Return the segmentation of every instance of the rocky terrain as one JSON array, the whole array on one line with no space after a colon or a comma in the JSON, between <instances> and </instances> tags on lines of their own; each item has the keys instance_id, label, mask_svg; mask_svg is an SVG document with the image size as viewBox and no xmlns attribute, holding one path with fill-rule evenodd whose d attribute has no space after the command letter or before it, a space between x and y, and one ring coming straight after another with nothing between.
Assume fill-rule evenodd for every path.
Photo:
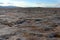
<instances>
[{"instance_id":1,"label":"rocky terrain","mask_svg":"<svg viewBox=\"0 0 60 40\"><path fill-rule=\"evenodd\" d=\"M0 40L60 40L60 8L41 8L37 7L39 8L3 8L5 9L1 8L0 9Z\"/></svg>"}]
</instances>

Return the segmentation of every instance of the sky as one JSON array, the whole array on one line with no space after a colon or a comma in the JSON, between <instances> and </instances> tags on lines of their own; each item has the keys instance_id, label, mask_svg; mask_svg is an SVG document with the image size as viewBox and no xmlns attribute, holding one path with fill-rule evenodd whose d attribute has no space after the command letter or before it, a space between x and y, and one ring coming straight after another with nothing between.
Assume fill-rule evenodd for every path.
<instances>
[{"instance_id":1,"label":"sky","mask_svg":"<svg viewBox=\"0 0 60 40\"><path fill-rule=\"evenodd\" d=\"M0 0L0 6L11 6L24 7L60 7L60 0Z\"/></svg>"}]
</instances>

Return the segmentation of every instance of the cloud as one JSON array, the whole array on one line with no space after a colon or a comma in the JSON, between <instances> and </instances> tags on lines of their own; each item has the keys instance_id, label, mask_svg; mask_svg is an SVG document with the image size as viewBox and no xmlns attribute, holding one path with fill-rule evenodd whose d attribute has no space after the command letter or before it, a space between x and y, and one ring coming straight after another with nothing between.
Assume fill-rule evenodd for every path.
<instances>
[{"instance_id":1,"label":"cloud","mask_svg":"<svg viewBox=\"0 0 60 40\"><path fill-rule=\"evenodd\" d=\"M30 3L32 2L28 2L25 0L14 0L13 6L14 4L14 6L25 7L60 7L60 0L53 0L57 3L52 2L54 3L50 3L46 2L48 3L41 2L39 3L35 0L37 2Z\"/></svg>"},{"instance_id":2,"label":"cloud","mask_svg":"<svg viewBox=\"0 0 60 40\"><path fill-rule=\"evenodd\" d=\"M28 7L30 3L25 2L23 1L19 1L21 2L16 2L12 3L13 6L24 7Z\"/></svg>"},{"instance_id":3,"label":"cloud","mask_svg":"<svg viewBox=\"0 0 60 40\"><path fill-rule=\"evenodd\" d=\"M1 3L0 6L10 6L12 4L8 3Z\"/></svg>"},{"instance_id":4,"label":"cloud","mask_svg":"<svg viewBox=\"0 0 60 40\"><path fill-rule=\"evenodd\" d=\"M36 2L35 7L60 7L60 3L59 3L53 4L55 3L51 4L41 3L37 3Z\"/></svg>"},{"instance_id":5,"label":"cloud","mask_svg":"<svg viewBox=\"0 0 60 40\"><path fill-rule=\"evenodd\" d=\"M0 2L0 6L11 6L9 5L13 6L24 7L32 6L29 4L32 4L25 1L15 1L5 0L7 1L4 0L1 4ZM5 2L4 3L4 1L5 1ZM9 1L10 1L10 2L9 3Z\"/></svg>"},{"instance_id":6,"label":"cloud","mask_svg":"<svg viewBox=\"0 0 60 40\"><path fill-rule=\"evenodd\" d=\"M47 3L39 2L41 3L35 2L28 2L25 0L26 1L22 0L3 0L0 2L0 6L12 6L25 7L60 7L60 1L59 3L60 0L57 0L58 3L49 3L51 4Z\"/></svg>"}]
</instances>

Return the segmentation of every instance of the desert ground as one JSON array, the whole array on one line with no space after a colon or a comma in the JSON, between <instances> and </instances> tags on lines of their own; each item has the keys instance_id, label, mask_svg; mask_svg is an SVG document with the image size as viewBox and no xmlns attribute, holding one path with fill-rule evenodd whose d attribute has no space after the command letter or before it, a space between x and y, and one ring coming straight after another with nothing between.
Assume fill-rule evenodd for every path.
<instances>
[{"instance_id":1,"label":"desert ground","mask_svg":"<svg viewBox=\"0 0 60 40\"><path fill-rule=\"evenodd\" d=\"M0 8L0 40L60 40L60 8L42 8L39 7L35 8Z\"/></svg>"}]
</instances>

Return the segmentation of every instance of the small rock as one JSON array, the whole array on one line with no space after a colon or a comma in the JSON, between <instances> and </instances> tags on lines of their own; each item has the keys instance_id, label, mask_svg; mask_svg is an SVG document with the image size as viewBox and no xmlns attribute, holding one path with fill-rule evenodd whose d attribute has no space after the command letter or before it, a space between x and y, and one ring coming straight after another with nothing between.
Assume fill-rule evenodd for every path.
<instances>
[{"instance_id":1,"label":"small rock","mask_svg":"<svg viewBox=\"0 0 60 40\"><path fill-rule=\"evenodd\" d=\"M15 39L18 40L22 40L19 38Z\"/></svg>"}]
</instances>

